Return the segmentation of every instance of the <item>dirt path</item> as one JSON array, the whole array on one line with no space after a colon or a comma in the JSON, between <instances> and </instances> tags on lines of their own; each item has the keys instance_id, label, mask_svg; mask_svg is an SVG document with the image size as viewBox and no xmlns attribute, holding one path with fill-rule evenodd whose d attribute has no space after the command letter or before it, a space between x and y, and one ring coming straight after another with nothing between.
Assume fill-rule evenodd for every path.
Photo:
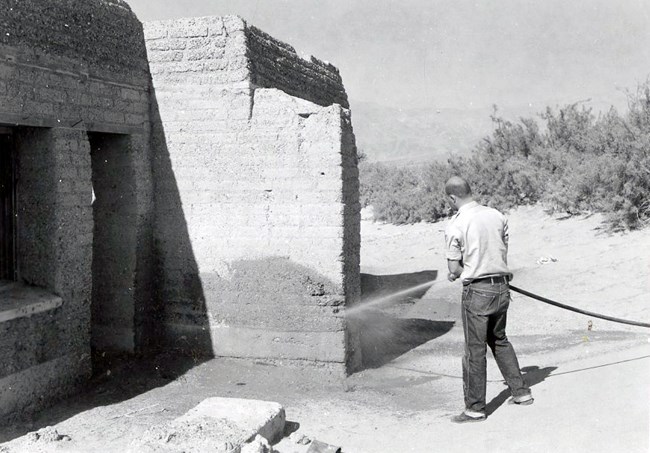
<instances>
[{"instance_id":1,"label":"dirt path","mask_svg":"<svg viewBox=\"0 0 650 453\"><path fill-rule=\"evenodd\" d=\"M208 396L243 397L277 401L284 405L291 426L307 436L343 447L344 453L411 452L648 452L649 436L650 343L647 330L593 320L593 330L587 330L587 318L516 296L512 303L508 330L536 399L531 407L506 405L507 393L492 359L488 363L488 421L461 427L450 423L449 417L462 410L462 382L460 376L462 333L457 322L459 286L440 279L430 288L405 301L366 313L366 346L373 361L369 368L342 381L323 380L317 371L258 365L232 360L215 360L198 364L166 356L135 364L116 366L112 375L100 378L89 392L41 414L35 421L0 430L1 452L122 452L151 425L174 419ZM524 288L593 310L616 316L649 321L647 313L650 231L609 236L600 234L598 218L555 220L536 209L522 209L511 215L511 262L517 283ZM398 226L363 223L362 271L396 287L405 279L412 283L445 268L441 245L443 224ZM63 438L34 440L34 434L21 435L51 424ZM308 448L285 439L274 448L281 453L304 453ZM385 278L387 274L402 274L398 279Z\"/></svg>"}]
</instances>

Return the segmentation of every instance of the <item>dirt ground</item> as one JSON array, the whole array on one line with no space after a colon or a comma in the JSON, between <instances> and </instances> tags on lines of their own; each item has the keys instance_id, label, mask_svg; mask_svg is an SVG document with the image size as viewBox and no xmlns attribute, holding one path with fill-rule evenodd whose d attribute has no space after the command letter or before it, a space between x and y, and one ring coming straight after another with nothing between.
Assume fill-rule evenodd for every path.
<instances>
[{"instance_id":1,"label":"dirt ground","mask_svg":"<svg viewBox=\"0 0 650 453\"><path fill-rule=\"evenodd\" d=\"M289 430L341 447L344 453L409 452L648 452L650 443L650 330L603 321L572 313L514 294L509 314L509 335L536 400L532 406L520 407L507 404L508 393L491 357L488 362L488 418L485 422L461 426L450 423L449 418L463 409L460 363L462 352L462 330L458 324L460 284L446 282L442 223L405 226L388 225L362 221L362 267L367 293L402 289L429 280L438 273L436 282L429 288L362 312L367 369L342 380L313 369L293 369L282 364L253 364L243 361L218 359L202 362L163 355L134 364L117 360L107 363L107 372L96 378L87 392L40 414L35 420L0 429L1 452L124 452L152 425L176 418L209 396L240 397L277 401L286 408ZM617 317L650 322L647 308L650 285L650 230L610 235L604 232L598 216L565 219L547 216L540 208L522 208L509 214L511 231L510 264L515 276L513 284L564 303ZM280 453L305 453L308 447L286 438L274 447Z\"/></svg>"}]
</instances>

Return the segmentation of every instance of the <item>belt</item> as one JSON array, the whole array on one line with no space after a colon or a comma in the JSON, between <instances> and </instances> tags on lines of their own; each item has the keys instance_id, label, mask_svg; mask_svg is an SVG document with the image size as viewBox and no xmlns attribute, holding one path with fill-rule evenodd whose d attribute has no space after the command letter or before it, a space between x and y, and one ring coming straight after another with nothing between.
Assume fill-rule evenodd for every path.
<instances>
[{"instance_id":1,"label":"belt","mask_svg":"<svg viewBox=\"0 0 650 453\"><path fill-rule=\"evenodd\" d=\"M503 283L507 284L510 280L510 277L506 275L501 275L499 276L494 276L479 278L471 280L468 284L481 283L485 283L498 284Z\"/></svg>"}]
</instances>

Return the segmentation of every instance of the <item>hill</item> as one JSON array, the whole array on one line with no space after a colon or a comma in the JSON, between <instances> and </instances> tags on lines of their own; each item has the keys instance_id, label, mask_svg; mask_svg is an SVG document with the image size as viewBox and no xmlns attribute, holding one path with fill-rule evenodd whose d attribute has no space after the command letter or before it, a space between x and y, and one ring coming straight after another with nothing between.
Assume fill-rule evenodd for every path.
<instances>
[{"instance_id":1,"label":"hill","mask_svg":"<svg viewBox=\"0 0 650 453\"><path fill-rule=\"evenodd\" d=\"M435 160L445 160L451 154L467 155L480 140L490 134L493 129L491 118L492 110L487 108L481 109L405 109L352 100L351 104L354 128L358 149L365 153L370 161L400 163L419 162ZM518 111L530 115L522 109L513 110L513 115Z\"/></svg>"},{"instance_id":2,"label":"hill","mask_svg":"<svg viewBox=\"0 0 650 453\"><path fill-rule=\"evenodd\" d=\"M450 154L467 156L479 141L492 134L495 126L491 119L494 112L493 108L475 108L471 109L453 108L400 108L355 100L351 100L352 117L357 146L359 150L365 153L369 161L399 164L418 163L428 161L445 161ZM516 122L521 118L530 118L539 119L541 112L527 105L504 107L498 106L497 116L506 120ZM580 101L581 106L592 109L595 115L606 113L612 106L607 103L590 100Z\"/></svg>"}]
</instances>

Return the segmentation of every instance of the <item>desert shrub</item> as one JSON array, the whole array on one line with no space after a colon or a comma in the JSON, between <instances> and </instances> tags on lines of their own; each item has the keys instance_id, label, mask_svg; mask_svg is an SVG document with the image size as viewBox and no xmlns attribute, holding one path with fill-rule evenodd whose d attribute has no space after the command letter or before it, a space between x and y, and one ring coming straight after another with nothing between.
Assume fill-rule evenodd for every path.
<instances>
[{"instance_id":1,"label":"desert shrub","mask_svg":"<svg viewBox=\"0 0 650 453\"><path fill-rule=\"evenodd\" d=\"M381 198L381 194L385 189L383 182L394 169L383 163L369 162L367 159L359 160L360 199L361 207L366 207L373 204L375 198Z\"/></svg>"},{"instance_id":2,"label":"desert shrub","mask_svg":"<svg viewBox=\"0 0 650 453\"><path fill-rule=\"evenodd\" d=\"M418 167L405 167L396 169L383 174L383 178L381 182L383 190L378 190L373 193L373 201L374 215L378 220L387 221L398 224L403 223L413 223L425 220L420 211L422 206L424 186L421 175L421 169Z\"/></svg>"},{"instance_id":3,"label":"desert shrub","mask_svg":"<svg viewBox=\"0 0 650 453\"><path fill-rule=\"evenodd\" d=\"M648 154L650 143L650 94L646 88L630 98L630 107L628 113L622 116L612 109L603 116L585 121L573 138L563 133L563 141L559 142L556 135L549 131L549 144L546 151L550 161L554 163L554 175L542 200L553 210L562 210L568 213L601 212L605 214L611 229L633 229L643 227L650 217L650 160ZM546 117L550 124L556 124L560 115L547 112Z\"/></svg>"},{"instance_id":4,"label":"desert shrub","mask_svg":"<svg viewBox=\"0 0 650 453\"><path fill-rule=\"evenodd\" d=\"M515 123L493 116L492 118L495 128L492 136L484 138L474 151L469 159L452 164L457 173L465 177L473 188L476 196L488 205L504 210L520 205L536 203L540 199L544 187L546 172L543 162L537 159L538 149L543 145L537 122L523 118L520 123Z\"/></svg>"},{"instance_id":5,"label":"desert shrub","mask_svg":"<svg viewBox=\"0 0 650 453\"><path fill-rule=\"evenodd\" d=\"M360 168L362 205L374 205L376 219L396 223L411 223L421 221L435 221L450 213L443 186L449 175L459 175L468 180L477 198L483 202L504 211L516 206L542 202L549 210L577 214L595 212L604 213L611 229L633 229L642 227L650 221L650 87L647 82L629 95L628 110L623 116L613 109L597 116L582 104L571 104L558 109L548 108L538 119L524 118L514 122L492 115L494 131L477 145L469 157L450 157L448 162L405 167L393 167L383 164L363 162Z\"/></svg>"},{"instance_id":6,"label":"desert shrub","mask_svg":"<svg viewBox=\"0 0 650 453\"><path fill-rule=\"evenodd\" d=\"M423 183L422 200L420 211L423 219L427 221L434 221L448 216L451 212L451 206L447 203L447 198L444 192L444 184L450 177L454 175L450 165L435 162L424 166L422 169L422 179Z\"/></svg>"},{"instance_id":7,"label":"desert shrub","mask_svg":"<svg viewBox=\"0 0 650 453\"><path fill-rule=\"evenodd\" d=\"M372 205L375 219L398 224L405 223L413 223L421 221L434 221L449 214L449 207L445 200L444 189L444 182L452 175L447 165L436 163L415 166L395 167L380 163L362 162L360 166L360 200L363 207Z\"/></svg>"}]
</instances>

